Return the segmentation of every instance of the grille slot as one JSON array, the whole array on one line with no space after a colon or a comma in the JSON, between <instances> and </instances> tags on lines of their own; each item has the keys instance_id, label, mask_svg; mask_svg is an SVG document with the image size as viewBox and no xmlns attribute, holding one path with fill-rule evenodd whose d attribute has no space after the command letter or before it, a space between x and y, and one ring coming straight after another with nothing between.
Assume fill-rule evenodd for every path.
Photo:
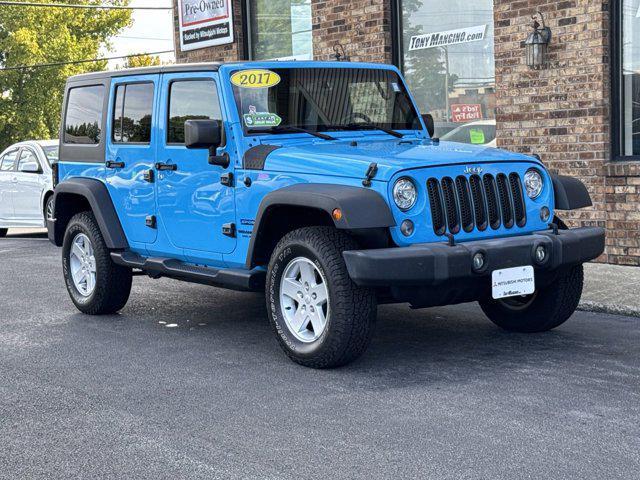
<instances>
[{"instance_id":1,"label":"grille slot","mask_svg":"<svg viewBox=\"0 0 640 480\"><path fill-rule=\"evenodd\" d=\"M495 230L503 224L505 228L510 229L517 225L520 229L526 225L526 206L523 186L519 175L515 172L508 174L501 173L495 176L489 174L481 175L475 174L468 177L461 175L455 178L445 177L441 179L431 178L427 180L427 190L434 231L440 237L448 232L455 235L460 232L485 231L490 227Z\"/></svg>"}]
</instances>

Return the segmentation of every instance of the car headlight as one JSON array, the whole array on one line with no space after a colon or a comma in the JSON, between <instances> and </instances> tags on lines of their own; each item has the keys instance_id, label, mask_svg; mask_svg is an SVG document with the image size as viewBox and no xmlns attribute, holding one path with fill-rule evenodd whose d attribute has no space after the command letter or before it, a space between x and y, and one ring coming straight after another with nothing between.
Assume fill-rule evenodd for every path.
<instances>
[{"instance_id":1,"label":"car headlight","mask_svg":"<svg viewBox=\"0 0 640 480\"><path fill-rule=\"evenodd\" d=\"M531 169L526 172L524 178L524 182L528 198L534 199L541 195L544 183L542 176L537 169Z\"/></svg>"},{"instance_id":2,"label":"car headlight","mask_svg":"<svg viewBox=\"0 0 640 480\"><path fill-rule=\"evenodd\" d=\"M396 204L400 209L404 211L408 210L414 206L417 200L417 190L413 181L408 178L404 177L397 180L393 188L393 197Z\"/></svg>"}]
</instances>

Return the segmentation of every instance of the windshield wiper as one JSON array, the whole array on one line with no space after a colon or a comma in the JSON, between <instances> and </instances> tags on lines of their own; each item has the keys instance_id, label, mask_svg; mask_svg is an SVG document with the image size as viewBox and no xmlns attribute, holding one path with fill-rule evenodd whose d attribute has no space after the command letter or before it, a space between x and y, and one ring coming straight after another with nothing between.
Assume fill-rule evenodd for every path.
<instances>
[{"instance_id":1,"label":"windshield wiper","mask_svg":"<svg viewBox=\"0 0 640 480\"><path fill-rule=\"evenodd\" d=\"M326 140L337 140L336 138L329 135L299 127L284 125L286 126L277 126L269 127L266 129L262 129L258 128L248 129L247 132L251 134L260 133L282 133L295 132L306 133L315 137L320 138Z\"/></svg>"},{"instance_id":2,"label":"windshield wiper","mask_svg":"<svg viewBox=\"0 0 640 480\"><path fill-rule=\"evenodd\" d=\"M403 138L405 135L397 131L383 127L370 123L351 123L343 125L333 125L326 127L327 129L340 130L356 130L360 129L373 130L379 130L384 132L397 138Z\"/></svg>"}]
</instances>

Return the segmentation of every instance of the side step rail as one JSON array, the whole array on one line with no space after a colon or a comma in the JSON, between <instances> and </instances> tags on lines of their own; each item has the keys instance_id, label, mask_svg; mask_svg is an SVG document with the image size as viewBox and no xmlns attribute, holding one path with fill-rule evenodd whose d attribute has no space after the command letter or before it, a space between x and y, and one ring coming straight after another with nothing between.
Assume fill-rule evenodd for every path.
<instances>
[{"instance_id":1,"label":"side step rail","mask_svg":"<svg viewBox=\"0 0 640 480\"><path fill-rule=\"evenodd\" d=\"M208 267L192 265L175 259L163 258L148 258L129 251L122 252L111 252L111 258L116 264L135 269L139 269L153 278L165 277L207 285L226 288L241 291L258 291L264 288L266 276L266 272L262 269L255 268L251 270L237 269L219 269Z\"/></svg>"}]
</instances>

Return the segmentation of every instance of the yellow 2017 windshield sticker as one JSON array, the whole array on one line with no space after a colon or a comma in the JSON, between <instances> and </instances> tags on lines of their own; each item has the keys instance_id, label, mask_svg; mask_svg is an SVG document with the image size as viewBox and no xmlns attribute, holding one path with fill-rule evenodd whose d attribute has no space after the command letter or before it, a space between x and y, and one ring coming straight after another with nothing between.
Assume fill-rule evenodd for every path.
<instances>
[{"instance_id":1,"label":"yellow 2017 windshield sticker","mask_svg":"<svg viewBox=\"0 0 640 480\"><path fill-rule=\"evenodd\" d=\"M280 76L276 73L268 70L258 69L253 69L249 70L244 70L234 73L231 77L232 84L242 88L267 88L275 86L279 84L281 80Z\"/></svg>"}]
</instances>

